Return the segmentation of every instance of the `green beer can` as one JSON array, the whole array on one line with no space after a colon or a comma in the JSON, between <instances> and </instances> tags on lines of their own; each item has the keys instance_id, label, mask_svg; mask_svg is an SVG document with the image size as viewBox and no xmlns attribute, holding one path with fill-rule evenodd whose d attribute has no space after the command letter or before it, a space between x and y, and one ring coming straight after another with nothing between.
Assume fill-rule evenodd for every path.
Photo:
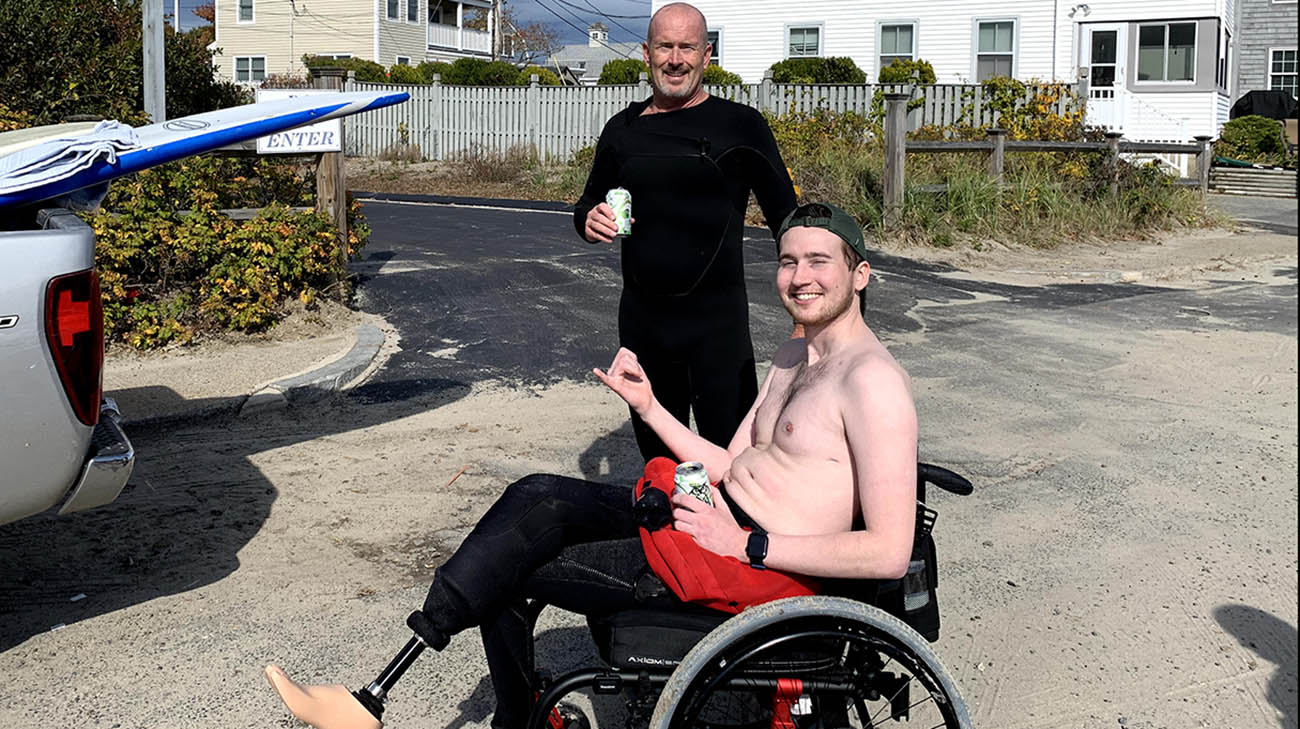
<instances>
[{"instance_id":1,"label":"green beer can","mask_svg":"<svg viewBox=\"0 0 1300 729\"><path fill-rule=\"evenodd\" d=\"M710 484L708 474L702 463L698 462L683 462L676 467L674 478L674 491L692 496L708 504L713 506L710 490Z\"/></svg>"},{"instance_id":2,"label":"green beer can","mask_svg":"<svg viewBox=\"0 0 1300 729\"><path fill-rule=\"evenodd\" d=\"M608 190L605 201L613 210L617 227L616 236L628 236L632 233L631 195L628 190L619 187Z\"/></svg>"}]
</instances>

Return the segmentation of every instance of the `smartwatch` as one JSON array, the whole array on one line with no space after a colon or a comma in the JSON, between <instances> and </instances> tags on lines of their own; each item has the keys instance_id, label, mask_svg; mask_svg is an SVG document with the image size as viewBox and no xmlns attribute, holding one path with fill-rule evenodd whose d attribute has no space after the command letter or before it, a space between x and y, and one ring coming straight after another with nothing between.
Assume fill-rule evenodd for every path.
<instances>
[{"instance_id":1,"label":"smartwatch","mask_svg":"<svg viewBox=\"0 0 1300 729\"><path fill-rule=\"evenodd\" d=\"M767 555L769 542L767 533L755 531L749 534L745 552L751 566L755 569L762 570L766 569L764 562Z\"/></svg>"}]
</instances>

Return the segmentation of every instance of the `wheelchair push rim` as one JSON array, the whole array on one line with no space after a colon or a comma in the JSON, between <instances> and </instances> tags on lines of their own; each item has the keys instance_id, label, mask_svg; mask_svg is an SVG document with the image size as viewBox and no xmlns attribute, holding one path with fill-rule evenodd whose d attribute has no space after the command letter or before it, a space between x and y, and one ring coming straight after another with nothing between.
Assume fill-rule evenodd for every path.
<instances>
[{"instance_id":1,"label":"wheelchair push rim","mask_svg":"<svg viewBox=\"0 0 1300 729\"><path fill-rule=\"evenodd\" d=\"M870 727L897 717L900 710L910 717L913 710L929 711L937 720L929 723L908 722L913 726L970 728L969 713L955 685L926 640L897 618L869 605L843 598L816 596L783 599L744 611L705 637L683 660L666 683L651 720L650 729L679 729L733 725L716 719L718 701L732 701L730 694L746 691L770 696L779 678L797 679L809 700L828 717L855 715L859 726ZM788 666L772 665L773 655L799 648L830 651L836 666L816 668L805 656ZM799 726L824 726L804 719L793 722ZM906 670L906 679L893 671ZM752 717L736 723L752 723Z\"/></svg>"}]
</instances>

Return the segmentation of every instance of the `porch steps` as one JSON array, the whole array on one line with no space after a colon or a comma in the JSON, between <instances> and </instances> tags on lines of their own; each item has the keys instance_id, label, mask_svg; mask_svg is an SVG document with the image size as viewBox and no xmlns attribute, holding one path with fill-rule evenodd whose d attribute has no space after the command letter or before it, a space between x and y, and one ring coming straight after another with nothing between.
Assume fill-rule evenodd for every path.
<instances>
[{"instance_id":1,"label":"porch steps","mask_svg":"<svg viewBox=\"0 0 1300 729\"><path fill-rule=\"evenodd\" d=\"M1244 168L1212 167L1210 175L1209 186L1212 191L1224 194L1250 196L1286 198L1296 199L1297 195L1297 178L1295 170L1280 170Z\"/></svg>"}]
</instances>

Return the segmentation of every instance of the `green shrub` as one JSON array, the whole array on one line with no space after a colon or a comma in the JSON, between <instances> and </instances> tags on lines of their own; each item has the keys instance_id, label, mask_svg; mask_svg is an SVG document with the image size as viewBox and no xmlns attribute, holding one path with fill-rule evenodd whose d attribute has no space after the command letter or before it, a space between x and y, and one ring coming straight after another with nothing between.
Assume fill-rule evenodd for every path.
<instances>
[{"instance_id":1,"label":"green shrub","mask_svg":"<svg viewBox=\"0 0 1300 729\"><path fill-rule=\"evenodd\" d=\"M791 58L773 64L770 68L774 83L800 84L816 83L833 84L866 84L866 74L848 57L810 58Z\"/></svg>"},{"instance_id":2,"label":"green shrub","mask_svg":"<svg viewBox=\"0 0 1300 729\"><path fill-rule=\"evenodd\" d=\"M1233 119L1223 125L1219 139L1215 145L1215 153L1225 157L1254 163L1270 165L1295 166L1295 155L1288 153L1282 122L1258 115L1249 115Z\"/></svg>"},{"instance_id":3,"label":"green shrub","mask_svg":"<svg viewBox=\"0 0 1300 729\"><path fill-rule=\"evenodd\" d=\"M201 156L151 169L116 182L100 211L87 217L96 232L96 261L100 273L107 339L143 349L188 341L197 332L208 330L256 331L273 325L285 300L295 298L307 303L338 284L338 233L329 216L314 212L293 212L288 207L311 205L314 171L291 163ZM370 233L355 201L349 201L348 256L360 250ZM252 221L234 221L218 212L225 207L264 207Z\"/></svg>"},{"instance_id":4,"label":"green shrub","mask_svg":"<svg viewBox=\"0 0 1300 729\"><path fill-rule=\"evenodd\" d=\"M415 66L405 65L395 65L389 68L388 76L389 82L395 84L425 84L429 83L421 72Z\"/></svg>"},{"instance_id":5,"label":"green shrub","mask_svg":"<svg viewBox=\"0 0 1300 729\"><path fill-rule=\"evenodd\" d=\"M420 73L424 83L432 83L434 74L439 74L441 83L448 83L447 77L451 67L450 63L439 61L425 61L417 65L416 68Z\"/></svg>"},{"instance_id":6,"label":"green shrub","mask_svg":"<svg viewBox=\"0 0 1300 729\"><path fill-rule=\"evenodd\" d=\"M535 66L527 66L519 70L518 77L516 85L529 85L532 74L538 76L538 84L545 86L559 86L563 85L561 79L552 71L546 68Z\"/></svg>"},{"instance_id":7,"label":"green shrub","mask_svg":"<svg viewBox=\"0 0 1300 729\"><path fill-rule=\"evenodd\" d=\"M878 82L888 84L936 84L936 76L932 65L928 62L920 59L912 60L897 58L889 65L882 67L878 74Z\"/></svg>"},{"instance_id":8,"label":"green shrub","mask_svg":"<svg viewBox=\"0 0 1300 729\"><path fill-rule=\"evenodd\" d=\"M703 83L713 85L739 85L743 83L742 77L737 74L727 71L716 65L709 65L705 70L703 76Z\"/></svg>"},{"instance_id":9,"label":"green shrub","mask_svg":"<svg viewBox=\"0 0 1300 729\"><path fill-rule=\"evenodd\" d=\"M608 61L603 67L597 83L601 85L628 84L634 84L638 82L640 73L648 73L648 66L640 59L625 58Z\"/></svg>"},{"instance_id":10,"label":"green shrub","mask_svg":"<svg viewBox=\"0 0 1300 729\"><path fill-rule=\"evenodd\" d=\"M493 61L482 66L474 85L491 86L509 86L520 85L520 69L511 63L504 61ZM523 83L527 84L527 77L523 78Z\"/></svg>"},{"instance_id":11,"label":"green shrub","mask_svg":"<svg viewBox=\"0 0 1300 729\"><path fill-rule=\"evenodd\" d=\"M355 57L338 59L318 56L307 55L302 58L303 63L310 69L323 68L339 68L353 72L357 81L372 83L388 83L388 76L383 66L372 61Z\"/></svg>"}]
</instances>

